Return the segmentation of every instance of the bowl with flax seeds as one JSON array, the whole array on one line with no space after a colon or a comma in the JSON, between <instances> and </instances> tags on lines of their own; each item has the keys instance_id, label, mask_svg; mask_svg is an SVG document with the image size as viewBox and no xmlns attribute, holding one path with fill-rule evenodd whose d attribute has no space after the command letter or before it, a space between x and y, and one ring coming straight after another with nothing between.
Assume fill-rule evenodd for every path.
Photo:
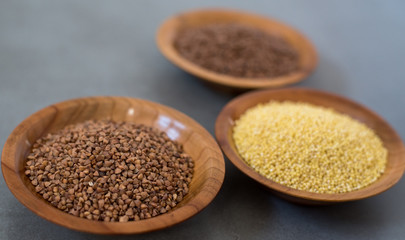
<instances>
[{"instance_id":1,"label":"bowl with flax seeds","mask_svg":"<svg viewBox=\"0 0 405 240\"><path fill-rule=\"evenodd\" d=\"M363 106L343 97L317 90L295 88L279 90L265 90L248 93L234 99L223 108L216 121L216 137L224 152L235 166L247 175L282 197L298 203L319 204L350 201L371 197L388 189L400 179L404 171L405 152L403 144L397 133L380 116Z\"/></svg>"},{"instance_id":2,"label":"bowl with flax seeds","mask_svg":"<svg viewBox=\"0 0 405 240\"><path fill-rule=\"evenodd\" d=\"M314 48L307 38L291 27L272 19L252 14L230 10L214 9L205 9L182 13L173 17L164 22L157 33L157 44L163 54L172 62L184 70L200 78L216 85L239 89L247 89L273 87L278 87L298 82L306 78L314 69L317 63L317 56Z\"/></svg>"},{"instance_id":3,"label":"bowl with flax seeds","mask_svg":"<svg viewBox=\"0 0 405 240\"><path fill-rule=\"evenodd\" d=\"M186 220L200 211L211 202L221 187L224 176L224 163L221 151L215 141L205 129L196 122L182 113L163 105L139 99L120 97L89 97L61 102L43 109L24 120L11 134L7 140L2 153L2 167L3 175L9 188L19 201L36 214L52 222L75 230L103 234L129 234L147 232L164 228Z\"/></svg>"}]
</instances>

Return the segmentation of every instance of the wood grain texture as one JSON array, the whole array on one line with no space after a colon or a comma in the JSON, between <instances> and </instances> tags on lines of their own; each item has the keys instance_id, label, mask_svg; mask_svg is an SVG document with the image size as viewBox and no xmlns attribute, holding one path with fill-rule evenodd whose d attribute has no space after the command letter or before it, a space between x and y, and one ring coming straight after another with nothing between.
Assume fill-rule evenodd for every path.
<instances>
[{"instance_id":1,"label":"wood grain texture","mask_svg":"<svg viewBox=\"0 0 405 240\"><path fill-rule=\"evenodd\" d=\"M217 9L203 9L180 14L165 21L158 30L156 38L158 47L164 56L173 63L187 72L205 80L220 86L239 89L250 89L278 87L296 83L305 79L315 68L317 64L317 55L315 49L308 39L296 30L291 27L269 18L237 11ZM239 78L214 72L201 67L189 61L181 56L174 47L174 41L179 32L185 29L202 26L215 23L239 23L259 29L270 34L283 37L288 42L299 52L299 66L298 70L288 75L272 78Z\"/></svg>"},{"instance_id":2,"label":"wood grain texture","mask_svg":"<svg viewBox=\"0 0 405 240\"><path fill-rule=\"evenodd\" d=\"M329 93L310 89L292 88L292 89L256 91L239 96L230 102L223 108L216 121L215 131L217 139L224 152L231 162L244 173L285 199L298 203L307 204L324 204L336 202L352 201L362 199L376 195L388 189L398 182L403 174L405 167L405 148L399 136L390 125L374 112L359 104L345 98ZM232 130L235 122L247 109L255 106L259 103L265 103L271 100L282 101L286 100L300 102L305 102L320 106L331 108L339 112L350 116L365 124L376 132L383 142L388 151L388 159L386 169L382 176L378 180L367 187L362 189L346 193L336 194L324 194L307 192L290 188L272 181L268 179L256 172L249 166L244 161L239 155L234 144L232 136Z\"/></svg>"},{"instance_id":3,"label":"wood grain texture","mask_svg":"<svg viewBox=\"0 0 405 240\"><path fill-rule=\"evenodd\" d=\"M168 227L186 220L199 212L211 202L219 191L224 179L225 167L221 150L212 136L198 123L182 113L168 107L155 103L143 100L123 97L89 97L62 102L45 108L33 114L16 127L7 140L3 149L1 165L4 178L10 190L19 201L36 214L50 221L65 227L81 231L102 234L130 234L148 232ZM118 121L126 121L140 123L157 128L167 133L170 138L182 144L185 152L189 154L195 162L194 175L189 188L189 192L181 202L172 210L165 214L145 220L124 223L95 221L77 217L66 213L52 206L39 195L35 191L24 172L25 161L33 143L43 135L62 128L67 125L81 122L92 119L108 119Z\"/></svg>"}]
</instances>

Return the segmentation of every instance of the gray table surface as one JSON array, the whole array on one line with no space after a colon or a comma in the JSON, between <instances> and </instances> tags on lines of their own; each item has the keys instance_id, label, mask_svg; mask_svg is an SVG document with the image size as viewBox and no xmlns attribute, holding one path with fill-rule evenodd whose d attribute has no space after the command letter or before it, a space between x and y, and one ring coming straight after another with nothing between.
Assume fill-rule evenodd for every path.
<instances>
[{"instance_id":1,"label":"gray table surface","mask_svg":"<svg viewBox=\"0 0 405 240\"><path fill-rule=\"evenodd\" d=\"M167 61L159 52L155 44L155 32L164 19L176 13L194 8L218 6L246 10L277 18L299 29L311 39L317 48L320 58L319 66L314 74L299 85L334 92L350 98L369 107L381 115L397 130L401 137L405 140L405 59L405 1L348 1L295 0L277 1L217 1L213 0L197 1L176 0L168 1L83 1L79 0L61 1L23 1L1 0L0 5L0 143L2 147L7 137L20 122L31 114L50 104L75 97L102 95L116 95L142 98L162 103L182 111L198 121L213 134L216 116L224 105L235 96L213 90L194 77L185 73ZM310 207L291 204L272 195L240 172L226 159L226 177L220 193L208 207L190 220L165 230L138 236L121 236L113 239L351 239L405 239L405 177L391 189L380 195L366 200L323 207ZM113 237L88 234L65 229L36 216L17 201L0 177L0 239L112 239Z\"/></svg>"}]
</instances>

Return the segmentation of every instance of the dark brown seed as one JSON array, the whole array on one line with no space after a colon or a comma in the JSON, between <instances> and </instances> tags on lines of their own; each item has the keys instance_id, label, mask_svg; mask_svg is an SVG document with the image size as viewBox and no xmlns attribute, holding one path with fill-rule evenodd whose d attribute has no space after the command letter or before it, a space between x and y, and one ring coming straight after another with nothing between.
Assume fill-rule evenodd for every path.
<instances>
[{"instance_id":1,"label":"dark brown seed","mask_svg":"<svg viewBox=\"0 0 405 240\"><path fill-rule=\"evenodd\" d=\"M42 187L38 185L38 186L35 187L35 191L38 192L40 192L43 188Z\"/></svg>"},{"instance_id":2,"label":"dark brown seed","mask_svg":"<svg viewBox=\"0 0 405 240\"><path fill-rule=\"evenodd\" d=\"M125 215L126 216L123 216L119 218L119 222L127 222L129 219L129 217Z\"/></svg>"},{"instance_id":3,"label":"dark brown seed","mask_svg":"<svg viewBox=\"0 0 405 240\"><path fill-rule=\"evenodd\" d=\"M125 214L128 216L133 216L134 213L132 208L131 208L127 210Z\"/></svg>"},{"instance_id":4,"label":"dark brown seed","mask_svg":"<svg viewBox=\"0 0 405 240\"><path fill-rule=\"evenodd\" d=\"M140 194L143 199L147 197L148 195L148 193L146 192L141 192Z\"/></svg>"},{"instance_id":5,"label":"dark brown seed","mask_svg":"<svg viewBox=\"0 0 405 240\"><path fill-rule=\"evenodd\" d=\"M101 210L102 209L105 203L104 199L100 199L99 201L98 199L98 206Z\"/></svg>"},{"instance_id":6,"label":"dark brown seed","mask_svg":"<svg viewBox=\"0 0 405 240\"><path fill-rule=\"evenodd\" d=\"M137 207L140 207L142 203L140 200L136 199L134 202Z\"/></svg>"}]
</instances>

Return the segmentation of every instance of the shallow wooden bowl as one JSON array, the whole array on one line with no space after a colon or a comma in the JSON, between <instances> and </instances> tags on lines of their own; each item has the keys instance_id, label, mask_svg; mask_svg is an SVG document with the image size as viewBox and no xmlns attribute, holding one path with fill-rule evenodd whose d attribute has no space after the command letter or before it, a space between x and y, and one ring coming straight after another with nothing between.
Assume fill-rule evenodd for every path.
<instances>
[{"instance_id":1,"label":"shallow wooden bowl","mask_svg":"<svg viewBox=\"0 0 405 240\"><path fill-rule=\"evenodd\" d=\"M252 89L261 88L278 87L299 82L306 78L314 69L317 64L317 55L315 49L308 39L296 30L284 24L269 18L237 11L216 9L206 9L182 13L167 20L163 23L157 33L157 44L160 50L166 58L185 71L202 79L223 87L227 87L239 89ZM191 62L180 55L174 46L174 42L179 32L188 28L198 27L216 23L239 23L259 29L270 34L283 37L288 42L299 52L299 69L291 74L273 78L241 78L217 73L201 67Z\"/></svg>"},{"instance_id":2,"label":"shallow wooden bowl","mask_svg":"<svg viewBox=\"0 0 405 240\"><path fill-rule=\"evenodd\" d=\"M231 162L244 173L285 199L299 203L308 204L324 204L328 203L350 201L362 199L376 195L392 187L402 177L405 167L405 149L400 138L391 126L375 113L363 106L345 98L333 94L315 90L295 88L290 89L276 90L267 90L257 91L245 94L234 99L225 106L217 118L215 129L217 139L224 152ZM232 136L232 131L235 121L248 109L260 103L265 103L271 100L282 101L296 101L305 102L320 106L331 108L339 112L350 116L365 124L376 132L383 142L388 151L388 160L385 172L377 181L362 189L351 192L339 194L321 194L298 190L290 188L272 181L268 179L256 172L249 166L245 162L240 156L237 151Z\"/></svg>"},{"instance_id":3,"label":"shallow wooden bowl","mask_svg":"<svg viewBox=\"0 0 405 240\"><path fill-rule=\"evenodd\" d=\"M165 228L181 222L195 215L208 205L215 197L223 183L225 168L222 152L212 136L198 123L179 111L156 103L138 99L122 97L89 97L62 102L47 107L33 114L16 127L7 140L3 149L1 165L4 178L10 190L19 201L36 214L52 222L71 229L87 232L102 234L130 234L147 232ZM109 119L117 121L126 121L140 123L157 128L167 133L170 138L177 141L183 145L185 151L193 158L195 165L193 178L189 188L189 192L181 202L172 210L167 213L146 220L134 221L124 223L89 220L68 214L52 206L39 195L35 191L29 180L24 174L26 157L30 150L32 145L37 139L46 134L62 128L67 125L82 122L91 119Z\"/></svg>"}]
</instances>

